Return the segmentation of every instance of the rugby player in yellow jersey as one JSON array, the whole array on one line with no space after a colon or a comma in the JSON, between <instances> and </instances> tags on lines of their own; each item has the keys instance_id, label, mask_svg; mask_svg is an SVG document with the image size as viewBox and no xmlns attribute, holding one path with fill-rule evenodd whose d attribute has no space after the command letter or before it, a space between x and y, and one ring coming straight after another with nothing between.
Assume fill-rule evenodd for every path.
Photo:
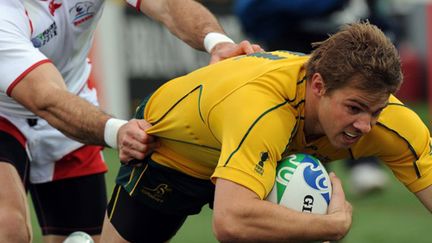
<instances>
[{"instance_id":1,"label":"rugby player in yellow jersey","mask_svg":"<svg viewBox=\"0 0 432 243\"><path fill-rule=\"evenodd\" d=\"M402 78L399 56L394 46L377 27L368 23L357 23L346 26L323 42L318 43L310 56L283 51L265 52L232 58L200 69L166 83L141 104L137 109L136 118L143 118L154 125L146 131L159 139L160 145L151 156L142 161L128 161L121 167L114 192L108 208L101 242L164 242L169 240L181 226L188 215L195 214L208 202L213 209L213 228L217 239L222 242L288 242L316 240L339 240L347 234L351 225L352 207L346 200L339 179L331 173L333 192L327 215L300 213L263 200L273 187L277 162L289 154L300 152L312 154L324 162L340 159L376 156L386 163L398 178L428 209L432 210L432 163L430 135L428 129L416 114L406 107L392 95L400 86Z\"/></svg>"}]
</instances>

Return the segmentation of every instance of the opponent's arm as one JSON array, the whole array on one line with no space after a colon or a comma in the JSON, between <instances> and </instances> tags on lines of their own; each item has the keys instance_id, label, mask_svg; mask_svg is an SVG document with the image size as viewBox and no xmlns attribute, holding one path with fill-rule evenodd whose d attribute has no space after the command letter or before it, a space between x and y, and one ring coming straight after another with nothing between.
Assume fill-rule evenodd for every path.
<instances>
[{"instance_id":1,"label":"opponent's arm","mask_svg":"<svg viewBox=\"0 0 432 243\"><path fill-rule=\"evenodd\" d=\"M242 54L249 54L258 51L263 51L259 45L251 45L248 41L244 41L239 44L235 44L232 40L225 36L224 32L214 15L209 12L203 5L193 0L160 0L156 1L142 1L139 7L142 12L154 19L164 24L172 33L195 49L202 50L207 50L212 56L211 63L230 57ZM132 5L136 4L137 0L128 0Z\"/></svg>"},{"instance_id":2,"label":"opponent's arm","mask_svg":"<svg viewBox=\"0 0 432 243\"><path fill-rule=\"evenodd\" d=\"M432 212L432 186L428 186L428 187L414 194L417 196L417 197L430 212Z\"/></svg>"},{"instance_id":3,"label":"opponent's arm","mask_svg":"<svg viewBox=\"0 0 432 243\"><path fill-rule=\"evenodd\" d=\"M333 188L332 197L328 211L328 215L321 215L298 212L261 199L253 192L245 187L228 180L221 179L217 179L216 186L214 209L214 216L213 227L218 240L222 242L247 242L251 241L264 242L299 242L315 240L338 240L346 235L351 225L352 209L350 204L345 200L345 196L339 179L332 172L330 176Z\"/></svg>"},{"instance_id":4,"label":"opponent's arm","mask_svg":"<svg viewBox=\"0 0 432 243\"><path fill-rule=\"evenodd\" d=\"M67 136L86 144L106 145L105 132L105 124L111 117L100 110L95 106L83 99L69 92L60 73L51 63L44 63L31 70L13 89L10 96L35 114L48 121L49 124L56 128ZM115 147L118 140L120 146L126 147L121 156L121 161L128 161L132 157L142 159L147 151L153 146L153 139L143 131L143 127L147 126L145 121L132 120L126 124L115 127L111 137L113 137L112 141L109 145ZM114 129L109 127L106 129Z\"/></svg>"}]
</instances>

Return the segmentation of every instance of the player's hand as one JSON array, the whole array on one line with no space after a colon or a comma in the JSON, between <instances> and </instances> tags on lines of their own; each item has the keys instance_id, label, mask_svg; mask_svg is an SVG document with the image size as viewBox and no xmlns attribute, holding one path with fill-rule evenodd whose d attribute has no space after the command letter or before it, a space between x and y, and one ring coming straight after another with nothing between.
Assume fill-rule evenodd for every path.
<instances>
[{"instance_id":1,"label":"player's hand","mask_svg":"<svg viewBox=\"0 0 432 243\"><path fill-rule=\"evenodd\" d=\"M327 211L328 215L332 216L335 221L334 225L337 232L336 240L343 238L348 232L351 226L352 222L352 207L350 203L346 200L345 196L340 179L336 176L334 172L330 172L329 175L331 180L332 186L332 194L330 203Z\"/></svg>"},{"instance_id":2,"label":"player's hand","mask_svg":"<svg viewBox=\"0 0 432 243\"><path fill-rule=\"evenodd\" d=\"M257 52L261 52L264 51L260 46L256 44L251 44L249 41L245 40L237 44L236 44L228 42L224 42L220 43L213 47L211 51L211 55L210 64L212 64L225 59L236 56L245 54L249 54Z\"/></svg>"},{"instance_id":3,"label":"player's hand","mask_svg":"<svg viewBox=\"0 0 432 243\"><path fill-rule=\"evenodd\" d=\"M117 139L119 151L119 157L121 162L126 163L133 159L142 160L147 155L152 152L154 148L158 146L156 138L144 132L152 125L144 120L132 119L127 123L120 128L118 132Z\"/></svg>"}]
</instances>

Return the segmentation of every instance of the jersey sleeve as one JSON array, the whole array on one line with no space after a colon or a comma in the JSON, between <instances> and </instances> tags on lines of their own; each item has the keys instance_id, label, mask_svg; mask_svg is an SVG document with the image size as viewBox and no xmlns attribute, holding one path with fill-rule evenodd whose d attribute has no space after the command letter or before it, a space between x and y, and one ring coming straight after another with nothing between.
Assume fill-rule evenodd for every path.
<instances>
[{"instance_id":1,"label":"jersey sleeve","mask_svg":"<svg viewBox=\"0 0 432 243\"><path fill-rule=\"evenodd\" d=\"M0 86L1 92L7 93L9 95L15 85L29 72L40 64L49 61L38 49L33 46L31 40L32 24L26 13L26 10L20 1L2 1L0 5L2 9L2 13L0 16L0 63L3 63L0 66Z\"/></svg>"},{"instance_id":2,"label":"jersey sleeve","mask_svg":"<svg viewBox=\"0 0 432 243\"><path fill-rule=\"evenodd\" d=\"M416 113L400 103L391 103L380 116L378 124L374 127L370 134L354 148L354 153L355 157L359 157L365 154L373 154L378 156L392 171L399 181L403 183L411 192L417 192L431 185L432 185L432 153L431 149L432 145L429 130Z\"/></svg>"},{"instance_id":3,"label":"jersey sleeve","mask_svg":"<svg viewBox=\"0 0 432 243\"><path fill-rule=\"evenodd\" d=\"M219 161L214 173L211 179L220 178L227 179L243 186L255 192L261 199L265 198L272 188L275 180L276 166L292 136L297 121L295 115L290 111L291 106L283 99L275 100L275 96L267 95L263 92L252 89L245 88L226 98L212 113L218 114L211 117L210 124L218 123L211 128L217 130L215 133L222 134L221 141L222 146Z\"/></svg>"}]
</instances>

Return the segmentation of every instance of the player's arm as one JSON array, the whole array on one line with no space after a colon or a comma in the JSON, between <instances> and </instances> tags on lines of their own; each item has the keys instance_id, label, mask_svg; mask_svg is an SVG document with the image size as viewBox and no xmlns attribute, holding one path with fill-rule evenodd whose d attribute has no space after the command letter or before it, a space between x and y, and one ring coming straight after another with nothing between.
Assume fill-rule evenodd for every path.
<instances>
[{"instance_id":1,"label":"player's arm","mask_svg":"<svg viewBox=\"0 0 432 243\"><path fill-rule=\"evenodd\" d=\"M254 192L240 185L228 180L221 179L217 179L216 184L213 226L217 239L222 242L243 242L247 241L270 242L299 242L315 240L338 240L344 237L347 233L351 225L352 215L352 209L350 204L345 200L345 196L339 179L332 172L330 176L333 188L332 197L328 210L328 215L322 215L297 212L270 202L265 200L261 200Z\"/></svg>"},{"instance_id":2,"label":"player's arm","mask_svg":"<svg viewBox=\"0 0 432 243\"><path fill-rule=\"evenodd\" d=\"M414 194L417 196L417 197L430 212L432 212L432 186L428 186L428 187Z\"/></svg>"},{"instance_id":3,"label":"player's arm","mask_svg":"<svg viewBox=\"0 0 432 243\"><path fill-rule=\"evenodd\" d=\"M222 28L213 14L208 11L203 5L193 0L169 0L147 1L128 0L129 3L134 6L140 2L139 10L154 19L164 24L172 33L195 49L201 50L205 50L211 54L211 63L230 57L242 54L249 54L258 51L262 51L261 47L246 41L236 44L229 38L225 35Z\"/></svg>"},{"instance_id":4,"label":"player's arm","mask_svg":"<svg viewBox=\"0 0 432 243\"><path fill-rule=\"evenodd\" d=\"M142 159L147 151L153 146L152 138L143 131L148 124L144 121L133 120L126 124L126 121L116 123L106 127L107 122L111 117L100 110L95 106L83 99L69 92L68 91L61 75L58 71L52 64L48 62L37 66L22 78L12 90L10 95L22 105L37 115L46 120L53 126L69 137L87 144L92 144L105 145L107 141L106 133L109 129L109 139L108 146L116 147L118 141L120 147L126 147L121 155L121 161L128 161L132 157Z\"/></svg>"}]
</instances>

